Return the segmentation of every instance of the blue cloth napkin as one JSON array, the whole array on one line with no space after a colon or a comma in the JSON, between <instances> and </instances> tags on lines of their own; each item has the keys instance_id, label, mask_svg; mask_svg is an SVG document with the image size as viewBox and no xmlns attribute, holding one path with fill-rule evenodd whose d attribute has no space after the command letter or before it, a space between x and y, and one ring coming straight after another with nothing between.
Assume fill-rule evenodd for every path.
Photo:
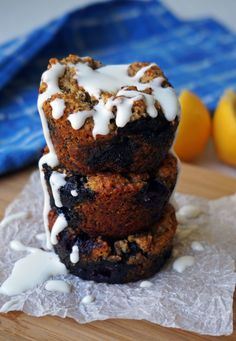
<instances>
[{"instance_id":1,"label":"blue cloth napkin","mask_svg":"<svg viewBox=\"0 0 236 341\"><path fill-rule=\"evenodd\" d=\"M82 56L89 55L100 60L104 63L128 63L134 61L155 61L163 68L170 81L179 93L184 87L198 94L210 109L214 108L220 96L227 87L235 88L236 82L236 36L217 22L209 19L189 21L183 21L178 19L158 1L131 1L123 0L96 4L63 16L36 30L26 35L19 37L0 46L0 174L18 169L38 159L41 151L45 144L40 121L36 106L38 88L41 74L46 69L48 58L53 57L63 57L70 53L74 53Z\"/></svg>"}]
</instances>

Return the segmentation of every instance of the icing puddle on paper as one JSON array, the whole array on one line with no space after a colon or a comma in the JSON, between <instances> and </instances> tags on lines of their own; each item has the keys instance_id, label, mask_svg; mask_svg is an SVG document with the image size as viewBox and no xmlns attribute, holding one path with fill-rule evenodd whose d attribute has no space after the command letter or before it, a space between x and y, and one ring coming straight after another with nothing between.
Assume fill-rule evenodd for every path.
<instances>
[{"instance_id":1,"label":"icing puddle on paper","mask_svg":"<svg viewBox=\"0 0 236 341\"><path fill-rule=\"evenodd\" d=\"M33 247L29 247L16 240L12 240L10 243L10 248L14 251L25 251L30 253L16 262L9 277L4 281L0 288L0 293L8 296L12 296L20 294L28 290L33 289L37 286L45 282L44 290L68 294L71 292L71 285L63 280L49 280L50 276L62 275L66 275L68 272L64 264L60 262L58 256L53 252L46 251ZM81 300L82 305L92 303L95 299L95 297L91 295L85 295ZM18 301L13 300L3 305L0 312L8 311L9 306L13 305ZM78 261L78 247L74 246L72 252L74 252L74 261Z\"/></svg>"},{"instance_id":2,"label":"icing puddle on paper","mask_svg":"<svg viewBox=\"0 0 236 341\"><path fill-rule=\"evenodd\" d=\"M87 304L91 303L95 301L95 297L91 295L87 295L83 297L81 301L82 304Z\"/></svg>"},{"instance_id":3,"label":"icing puddle on paper","mask_svg":"<svg viewBox=\"0 0 236 341\"><path fill-rule=\"evenodd\" d=\"M203 213L200 207L199 207L195 205L183 205L176 213L176 217L179 224L181 224L185 225L190 220L196 218Z\"/></svg>"},{"instance_id":4,"label":"icing puddle on paper","mask_svg":"<svg viewBox=\"0 0 236 341\"><path fill-rule=\"evenodd\" d=\"M194 257L186 255L187 256L182 256L177 258L174 262L172 266L174 270L180 273L184 272L188 267L193 266L193 265L195 261Z\"/></svg>"},{"instance_id":5,"label":"icing puddle on paper","mask_svg":"<svg viewBox=\"0 0 236 341\"><path fill-rule=\"evenodd\" d=\"M140 286L142 288L150 288L153 284L153 283L147 280L143 280L145 281L141 281Z\"/></svg>"},{"instance_id":6,"label":"icing puddle on paper","mask_svg":"<svg viewBox=\"0 0 236 341\"><path fill-rule=\"evenodd\" d=\"M191 244L191 246L192 250L197 251L202 251L204 250L204 246L199 242L197 241L193 241Z\"/></svg>"},{"instance_id":7,"label":"icing puddle on paper","mask_svg":"<svg viewBox=\"0 0 236 341\"><path fill-rule=\"evenodd\" d=\"M0 287L0 293L10 296L19 294L26 291L34 288L38 285L46 281L52 276L61 275L67 275L67 270L64 264L61 263L58 257L55 253L41 250L41 249L30 247L25 246L20 242L15 240L10 243L10 247L15 251L26 251L30 253L17 261L14 266L10 275Z\"/></svg>"},{"instance_id":8,"label":"icing puddle on paper","mask_svg":"<svg viewBox=\"0 0 236 341\"><path fill-rule=\"evenodd\" d=\"M45 285L45 289L48 291L54 291L68 294L69 293L71 292L71 286L67 283L65 281L59 280L48 280Z\"/></svg>"}]
</instances>

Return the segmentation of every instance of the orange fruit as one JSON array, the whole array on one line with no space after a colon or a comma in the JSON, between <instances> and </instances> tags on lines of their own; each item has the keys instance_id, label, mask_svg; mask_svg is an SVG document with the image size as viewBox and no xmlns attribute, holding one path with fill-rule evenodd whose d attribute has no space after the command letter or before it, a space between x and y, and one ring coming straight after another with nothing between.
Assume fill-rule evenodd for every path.
<instances>
[{"instance_id":1,"label":"orange fruit","mask_svg":"<svg viewBox=\"0 0 236 341\"><path fill-rule=\"evenodd\" d=\"M215 148L219 158L224 162L232 166L236 166L236 92L231 90L227 90L221 98L217 106L213 119L213 136Z\"/></svg>"},{"instance_id":2,"label":"orange fruit","mask_svg":"<svg viewBox=\"0 0 236 341\"><path fill-rule=\"evenodd\" d=\"M200 99L194 94L188 90L184 90L180 95L179 99L181 108L181 112L180 121L174 145L174 149L179 158L183 161L192 161L201 154L205 147L208 141L209 137L211 133L211 120L209 112L206 107Z\"/></svg>"}]
</instances>

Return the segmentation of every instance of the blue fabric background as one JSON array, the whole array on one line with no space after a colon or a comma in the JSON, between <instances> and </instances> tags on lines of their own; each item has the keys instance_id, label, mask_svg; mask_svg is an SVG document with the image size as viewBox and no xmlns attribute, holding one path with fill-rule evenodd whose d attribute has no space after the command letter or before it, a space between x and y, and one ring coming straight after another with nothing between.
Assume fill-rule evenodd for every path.
<instances>
[{"instance_id":1,"label":"blue fabric background","mask_svg":"<svg viewBox=\"0 0 236 341\"><path fill-rule=\"evenodd\" d=\"M169 79L178 92L184 88L190 89L200 96L210 109L214 108L220 96L227 87L236 88L236 39L235 35L216 22L209 19L190 21L181 21L174 16L161 4L157 1L130 1L124 0L93 5L66 15L24 36L19 37L0 46L0 174L15 170L39 158L40 152L45 143L36 106L38 88L41 74L47 66L47 60L51 57L61 57L71 53L78 54L82 56L89 55L98 59L105 63L128 63L134 61L155 61L163 68Z\"/></svg>"}]
</instances>

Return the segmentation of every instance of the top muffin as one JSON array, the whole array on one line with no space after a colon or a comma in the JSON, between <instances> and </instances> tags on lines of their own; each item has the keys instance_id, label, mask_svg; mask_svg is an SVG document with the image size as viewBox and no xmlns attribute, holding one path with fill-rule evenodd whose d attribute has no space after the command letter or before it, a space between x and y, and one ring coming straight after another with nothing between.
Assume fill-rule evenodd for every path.
<instances>
[{"instance_id":1,"label":"top muffin","mask_svg":"<svg viewBox=\"0 0 236 341\"><path fill-rule=\"evenodd\" d=\"M164 159L172 145L178 123L179 105L175 92L159 67L153 63L133 63L129 65L110 65L104 66L99 62L89 57L80 58L74 54L60 60L54 58L49 61L48 70L43 73L39 91L38 106L49 151L56 154L60 164L72 171L78 171L82 174L89 174L106 171L119 172L133 172L140 173L154 170Z\"/></svg>"}]
</instances>

